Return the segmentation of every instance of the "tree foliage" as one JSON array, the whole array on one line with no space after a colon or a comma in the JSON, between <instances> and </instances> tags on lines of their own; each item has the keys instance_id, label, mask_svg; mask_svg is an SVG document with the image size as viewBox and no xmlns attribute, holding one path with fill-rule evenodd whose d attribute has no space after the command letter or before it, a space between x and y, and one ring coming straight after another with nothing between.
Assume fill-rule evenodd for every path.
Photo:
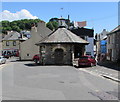
<instances>
[{"instance_id":1,"label":"tree foliage","mask_svg":"<svg viewBox=\"0 0 120 102\"><path fill-rule=\"evenodd\" d=\"M52 30L54 30L58 28L59 22L58 24L59 18L54 17L56 18L51 18L47 24L47 27ZM72 21L71 23L69 19L65 19L65 22L68 27L73 26L73 24Z\"/></svg>"},{"instance_id":2,"label":"tree foliage","mask_svg":"<svg viewBox=\"0 0 120 102\"><path fill-rule=\"evenodd\" d=\"M21 19L23 20L18 20L10 22L8 21L1 21L0 24L0 32L4 33L5 35L7 32L8 31L12 31L10 30L14 31L21 32L19 31L26 30L30 30L32 25L33 25L33 24L37 26L37 23L41 21L40 19ZM46 25L48 28L52 30L56 30L58 27L58 18L51 18L47 24ZM68 24L71 25L72 25L72 23ZM67 19L66 22L67 24Z\"/></svg>"},{"instance_id":3,"label":"tree foliage","mask_svg":"<svg viewBox=\"0 0 120 102\"><path fill-rule=\"evenodd\" d=\"M58 28L58 22L54 21L51 21L46 24L46 25L49 29L54 30Z\"/></svg>"},{"instance_id":4,"label":"tree foliage","mask_svg":"<svg viewBox=\"0 0 120 102\"><path fill-rule=\"evenodd\" d=\"M52 18L48 21L50 22L54 21L58 22L58 18Z\"/></svg>"},{"instance_id":5,"label":"tree foliage","mask_svg":"<svg viewBox=\"0 0 120 102\"><path fill-rule=\"evenodd\" d=\"M51 18L47 24L46 25L49 29L54 30L58 28L58 18Z\"/></svg>"},{"instance_id":6,"label":"tree foliage","mask_svg":"<svg viewBox=\"0 0 120 102\"><path fill-rule=\"evenodd\" d=\"M19 31L26 30L30 30L33 23L34 24L37 26L37 23L42 20L38 19L21 19L23 20L18 20L10 22L8 21L1 21L0 24L0 31L2 31L2 33L6 34L7 32L8 31L12 31L10 30L14 31L21 32Z\"/></svg>"}]
</instances>

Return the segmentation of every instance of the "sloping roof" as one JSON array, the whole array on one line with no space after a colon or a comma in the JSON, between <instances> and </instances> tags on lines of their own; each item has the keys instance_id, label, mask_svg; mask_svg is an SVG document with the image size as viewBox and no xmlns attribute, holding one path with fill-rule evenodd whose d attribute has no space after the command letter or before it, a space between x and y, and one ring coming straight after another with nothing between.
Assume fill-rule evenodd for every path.
<instances>
[{"instance_id":1,"label":"sloping roof","mask_svg":"<svg viewBox=\"0 0 120 102\"><path fill-rule=\"evenodd\" d=\"M117 26L117 27L107 34L108 35L116 32L120 30L120 25Z\"/></svg>"},{"instance_id":2,"label":"sloping roof","mask_svg":"<svg viewBox=\"0 0 120 102\"><path fill-rule=\"evenodd\" d=\"M44 38L53 32L53 31L46 27L43 30L42 27L41 27L42 32L40 32L40 35L42 38ZM44 31L43 31L44 30Z\"/></svg>"},{"instance_id":3,"label":"sloping roof","mask_svg":"<svg viewBox=\"0 0 120 102\"><path fill-rule=\"evenodd\" d=\"M16 32L11 32L2 39L4 40L26 40L27 38L26 37L22 38L20 38L20 33Z\"/></svg>"},{"instance_id":4,"label":"sloping roof","mask_svg":"<svg viewBox=\"0 0 120 102\"><path fill-rule=\"evenodd\" d=\"M6 37L2 39L4 40L17 40L20 36L21 35L17 32L10 32L9 34L5 36Z\"/></svg>"},{"instance_id":5,"label":"sloping roof","mask_svg":"<svg viewBox=\"0 0 120 102\"><path fill-rule=\"evenodd\" d=\"M88 42L85 40L84 40L70 31L65 28L58 28L57 30L48 36L37 44L42 43L44 44L45 43L78 43L82 44L86 44L90 43Z\"/></svg>"},{"instance_id":6,"label":"sloping roof","mask_svg":"<svg viewBox=\"0 0 120 102\"><path fill-rule=\"evenodd\" d=\"M71 29L71 33L72 32L81 37L87 36L92 37L94 37L94 30L93 29L83 28L84 27L80 28Z\"/></svg>"}]
</instances>

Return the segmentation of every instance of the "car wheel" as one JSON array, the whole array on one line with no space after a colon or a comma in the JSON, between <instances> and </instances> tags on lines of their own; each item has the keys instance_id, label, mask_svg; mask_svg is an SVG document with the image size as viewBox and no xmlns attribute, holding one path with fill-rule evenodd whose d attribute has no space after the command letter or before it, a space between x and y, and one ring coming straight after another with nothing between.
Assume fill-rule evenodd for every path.
<instances>
[{"instance_id":1,"label":"car wheel","mask_svg":"<svg viewBox=\"0 0 120 102\"><path fill-rule=\"evenodd\" d=\"M36 59L34 59L34 61L37 65L38 64L38 60Z\"/></svg>"}]
</instances>

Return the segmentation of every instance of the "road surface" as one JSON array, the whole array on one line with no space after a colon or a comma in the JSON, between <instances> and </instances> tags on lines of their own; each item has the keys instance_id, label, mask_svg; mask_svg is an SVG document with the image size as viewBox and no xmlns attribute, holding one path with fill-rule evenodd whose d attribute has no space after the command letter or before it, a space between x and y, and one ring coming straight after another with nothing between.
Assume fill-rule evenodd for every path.
<instances>
[{"instance_id":1,"label":"road surface","mask_svg":"<svg viewBox=\"0 0 120 102\"><path fill-rule=\"evenodd\" d=\"M106 79L106 78L86 72L86 71L75 68L71 66L38 66L34 65L34 63L30 61L17 61L13 60L8 62L6 63L8 64L3 65L2 64L3 68L0 68L0 74L2 71L2 100L118 100L118 83L114 81Z\"/></svg>"}]
</instances>

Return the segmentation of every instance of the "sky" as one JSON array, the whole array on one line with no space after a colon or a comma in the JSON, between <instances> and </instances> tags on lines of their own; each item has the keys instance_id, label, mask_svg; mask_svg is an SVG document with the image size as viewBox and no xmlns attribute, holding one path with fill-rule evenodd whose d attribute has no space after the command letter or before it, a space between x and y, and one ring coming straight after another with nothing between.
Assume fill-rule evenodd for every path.
<instances>
[{"instance_id":1,"label":"sky","mask_svg":"<svg viewBox=\"0 0 120 102\"><path fill-rule=\"evenodd\" d=\"M105 30L110 31L117 27L118 23L118 2L2 2L2 10L0 13L0 17L2 14L2 20L7 20L11 21L19 19L23 19L27 18L30 19L34 19L38 18L46 22L50 21L48 20L55 17L59 18L62 16L63 18L67 18L69 14L70 16L70 20L73 21L87 21L87 26L84 27L92 29L93 28L95 32L93 33L101 33L103 29L107 29ZM61 9L62 8L64 9Z\"/></svg>"}]
</instances>

